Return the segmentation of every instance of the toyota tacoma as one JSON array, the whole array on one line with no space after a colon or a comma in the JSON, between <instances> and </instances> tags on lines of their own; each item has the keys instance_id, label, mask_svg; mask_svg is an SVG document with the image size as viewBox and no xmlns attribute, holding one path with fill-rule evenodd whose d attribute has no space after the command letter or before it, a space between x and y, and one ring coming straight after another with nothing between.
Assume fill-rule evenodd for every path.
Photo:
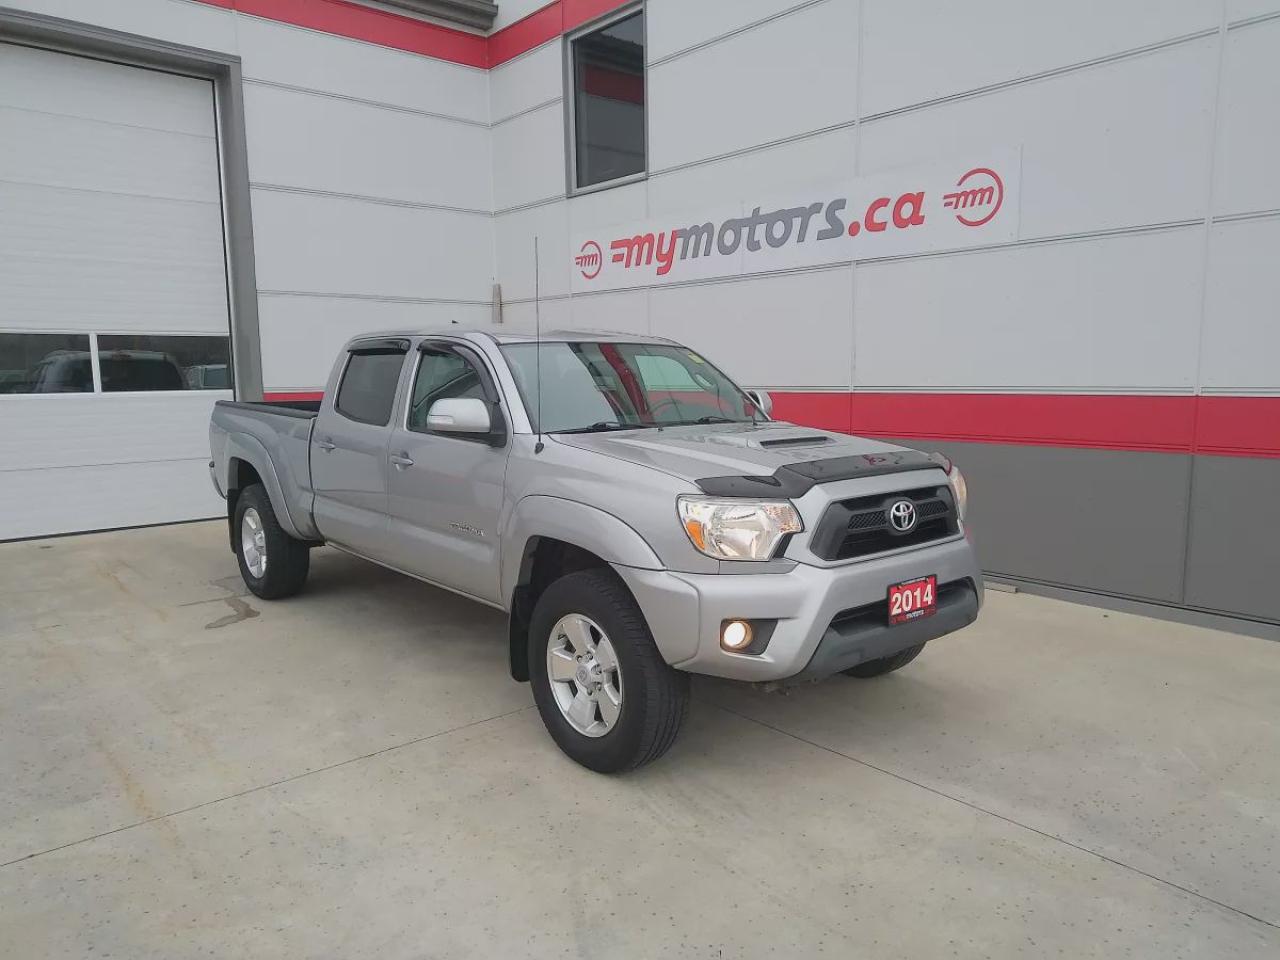
<instances>
[{"instance_id":1,"label":"toyota tacoma","mask_svg":"<svg viewBox=\"0 0 1280 960\"><path fill-rule=\"evenodd\" d=\"M454 329L439 333L408 332L359 337L339 351L321 401L290 404L219 401L210 420L212 481L227 503L230 544L248 589L265 600L286 597L303 588L312 547L326 544L506 612L510 673L528 683L547 731L567 756L597 772L625 771L657 758L671 746L688 711L690 673L779 687L841 674L867 679L911 663L928 642L975 621L982 601L982 579L965 527L966 481L944 456L771 420L769 395L741 388L698 352L666 339L617 334L557 333L538 337Z\"/></svg>"}]
</instances>

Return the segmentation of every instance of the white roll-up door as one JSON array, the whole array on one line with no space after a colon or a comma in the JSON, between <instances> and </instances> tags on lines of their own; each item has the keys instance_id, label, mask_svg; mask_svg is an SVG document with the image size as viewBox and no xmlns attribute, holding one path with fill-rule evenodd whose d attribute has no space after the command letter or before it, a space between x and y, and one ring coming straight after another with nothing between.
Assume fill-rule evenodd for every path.
<instances>
[{"instance_id":1,"label":"white roll-up door","mask_svg":"<svg viewBox=\"0 0 1280 960\"><path fill-rule=\"evenodd\" d=\"M214 92L210 81L0 42L0 540L216 516L223 510L209 483L207 427L213 400L230 397L229 326Z\"/></svg>"}]
</instances>

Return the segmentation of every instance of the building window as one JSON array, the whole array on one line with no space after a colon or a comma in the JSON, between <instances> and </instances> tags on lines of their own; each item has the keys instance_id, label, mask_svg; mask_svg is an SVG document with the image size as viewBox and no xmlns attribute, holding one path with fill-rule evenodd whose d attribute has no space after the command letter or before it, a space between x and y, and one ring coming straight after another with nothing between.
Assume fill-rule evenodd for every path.
<instances>
[{"instance_id":1,"label":"building window","mask_svg":"<svg viewBox=\"0 0 1280 960\"><path fill-rule=\"evenodd\" d=\"M571 113L573 140L573 184L579 189L643 174L645 170L645 71L644 16L642 10L618 19L570 40L570 56L573 90Z\"/></svg>"},{"instance_id":2,"label":"building window","mask_svg":"<svg viewBox=\"0 0 1280 960\"><path fill-rule=\"evenodd\" d=\"M213 389L228 390L232 388L228 337L209 336L129 334L100 334L97 339L102 392L133 392Z\"/></svg>"},{"instance_id":3,"label":"building window","mask_svg":"<svg viewBox=\"0 0 1280 960\"><path fill-rule=\"evenodd\" d=\"M85 334L55 333L0 333L0 393L15 394L90 392L94 389L89 335Z\"/></svg>"},{"instance_id":4,"label":"building window","mask_svg":"<svg viewBox=\"0 0 1280 960\"><path fill-rule=\"evenodd\" d=\"M22 333L0 332L0 394L28 394L213 390L232 390L233 384L228 336L120 334L57 333ZM100 380L95 387L95 372Z\"/></svg>"}]
</instances>

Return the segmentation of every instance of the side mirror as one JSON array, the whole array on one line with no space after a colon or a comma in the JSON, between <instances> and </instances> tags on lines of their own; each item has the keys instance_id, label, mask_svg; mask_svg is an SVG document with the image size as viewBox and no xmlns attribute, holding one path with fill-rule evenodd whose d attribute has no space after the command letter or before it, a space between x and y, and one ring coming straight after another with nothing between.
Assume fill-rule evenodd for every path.
<instances>
[{"instance_id":1,"label":"side mirror","mask_svg":"<svg viewBox=\"0 0 1280 960\"><path fill-rule=\"evenodd\" d=\"M771 398L768 392L761 390L747 390L746 393L748 397L766 417L771 417L772 411L772 403Z\"/></svg>"},{"instance_id":2,"label":"side mirror","mask_svg":"<svg viewBox=\"0 0 1280 960\"><path fill-rule=\"evenodd\" d=\"M428 409L427 426L430 430L442 433L473 434L489 434L492 430L492 421L488 404L480 398L446 398L437 401Z\"/></svg>"}]
</instances>

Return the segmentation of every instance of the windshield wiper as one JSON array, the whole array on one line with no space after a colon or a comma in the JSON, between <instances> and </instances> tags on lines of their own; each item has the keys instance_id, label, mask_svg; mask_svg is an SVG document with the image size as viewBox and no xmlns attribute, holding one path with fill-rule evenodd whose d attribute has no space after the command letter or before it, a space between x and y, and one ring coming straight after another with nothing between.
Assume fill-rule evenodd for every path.
<instances>
[{"instance_id":1,"label":"windshield wiper","mask_svg":"<svg viewBox=\"0 0 1280 960\"><path fill-rule=\"evenodd\" d=\"M631 424L618 421L597 421L591 425L547 432L559 434L569 434L623 430L642 429L648 425L642 424Z\"/></svg>"},{"instance_id":2,"label":"windshield wiper","mask_svg":"<svg viewBox=\"0 0 1280 960\"><path fill-rule=\"evenodd\" d=\"M690 425L704 425L722 423L744 423L749 421L740 420L716 415L707 415L691 420L666 422L659 425L664 427Z\"/></svg>"}]
</instances>

